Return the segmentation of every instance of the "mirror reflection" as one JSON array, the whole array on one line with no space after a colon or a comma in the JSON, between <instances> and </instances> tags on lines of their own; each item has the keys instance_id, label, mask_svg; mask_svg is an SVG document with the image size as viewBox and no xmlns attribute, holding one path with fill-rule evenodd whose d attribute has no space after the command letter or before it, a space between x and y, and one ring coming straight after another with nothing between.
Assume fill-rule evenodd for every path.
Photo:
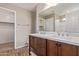
<instances>
[{"instance_id":1,"label":"mirror reflection","mask_svg":"<svg viewBox=\"0 0 79 59\"><path fill-rule=\"evenodd\" d=\"M54 27L54 22L55 24L54 19L54 14L46 15L42 15L41 13L40 18L40 31L49 31L53 32L55 28Z\"/></svg>"},{"instance_id":2,"label":"mirror reflection","mask_svg":"<svg viewBox=\"0 0 79 59\"><path fill-rule=\"evenodd\" d=\"M39 27L40 31L54 32L62 32L66 33L64 32L71 33L79 33L79 4L77 3L60 3L55 6L52 6L46 9L44 8L42 12L39 13L39 17L40 19L38 20L40 20L39 24L40 22Z\"/></svg>"}]
</instances>

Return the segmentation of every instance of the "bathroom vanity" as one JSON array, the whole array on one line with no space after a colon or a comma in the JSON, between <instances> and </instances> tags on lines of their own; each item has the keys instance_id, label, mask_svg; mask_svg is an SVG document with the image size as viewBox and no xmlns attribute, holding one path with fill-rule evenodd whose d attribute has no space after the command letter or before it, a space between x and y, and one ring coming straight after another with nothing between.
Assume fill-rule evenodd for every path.
<instances>
[{"instance_id":1,"label":"bathroom vanity","mask_svg":"<svg viewBox=\"0 0 79 59\"><path fill-rule=\"evenodd\" d=\"M79 39L78 38L72 39L74 38L70 39L66 38L68 39L64 38L58 37L47 35L49 36L42 34L31 34L29 37L29 53L31 56L31 52L38 56L78 56L79 54Z\"/></svg>"},{"instance_id":2,"label":"bathroom vanity","mask_svg":"<svg viewBox=\"0 0 79 59\"><path fill-rule=\"evenodd\" d=\"M37 24L36 22L37 27L36 25L36 32L38 33L32 34L30 34L29 39L29 52L32 56L32 54L40 56L79 56L79 15L78 17L79 13L79 4L65 4L59 3L58 5L49 7L49 8L42 10L39 11L41 12L37 12L37 16L38 16L36 20ZM44 31L42 32L39 34L40 31ZM48 33L46 32L50 32L50 34ZM38 8L37 11L39 10Z\"/></svg>"}]
</instances>

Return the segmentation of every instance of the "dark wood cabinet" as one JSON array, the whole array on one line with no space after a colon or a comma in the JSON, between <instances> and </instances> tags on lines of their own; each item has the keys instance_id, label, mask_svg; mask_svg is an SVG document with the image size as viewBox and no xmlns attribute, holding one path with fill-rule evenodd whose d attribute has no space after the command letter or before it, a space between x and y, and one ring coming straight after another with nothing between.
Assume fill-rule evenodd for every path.
<instances>
[{"instance_id":1,"label":"dark wood cabinet","mask_svg":"<svg viewBox=\"0 0 79 59\"><path fill-rule=\"evenodd\" d=\"M31 51L40 56L45 56L46 54L46 39L41 38L32 36L28 37L30 38L29 41L29 46L31 47L29 47Z\"/></svg>"},{"instance_id":2,"label":"dark wood cabinet","mask_svg":"<svg viewBox=\"0 0 79 59\"><path fill-rule=\"evenodd\" d=\"M47 40L47 56L60 56L61 54L61 43L56 41L51 40Z\"/></svg>"},{"instance_id":3,"label":"dark wood cabinet","mask_svg":"<svg viewBox=\"0 0 79 59\"><path fill-rule=\"evenodd\" d=\"M56 41L46 39L32 36L30 36L29 39L29 50L33 52L39 56L77 56L78 55L79 57L79 46L77 46L69 44Z\"/></svg>"},{"instance_id":4,"label":"dark wood cabinet","mask_svg":"<svg viewBox=\"0 0 79 59\"><path fill-rule=\"evenodd\" d=\"M39 50L39 54L45 56L46 54L46 39L40 38L37 37L37 43L38 41L37 45Z\"/></svg>"},{"instance_id":5,"label":"dark wood cabinet","mask_svg":"<svg viewBox=\"0 0 79 59\"><path fill-rule=\"evenodd\" d=\"M35 37L31 37L30 35L30 39L29 42L30 40L30 45L32 48L36 48L36 41Z\"/></svg>"},{"instance_id":6,"label":"dark wood cabinet","mask_svg":"<svg viewBox=\"0 0 79 59\"><path fill-rule=\"evenodd\" d=\"M77 47L76 46L64 43L54 41L50 40L47 40L47 55L50 56L76 56L77 54Z\"/></svg>"},{"instance_id":7,"label":"dark wood cabinet","mask_svg":"<svg viewBox=\"0 0 79 59\"><path fill-rule=\"evenodd\" d=\"M55 41L47 40L47 56L57 56L57 44L56 46L57 42Z\"/></svg>"},{"instance_id":8,"label":"dark wood cabinet","mask_svg":"<svg viewBox=\"0 0 79 59\"><path fill-rule=\"evenodd\" d=\"M79 46L77 46L77 54L79 57Z\"/></svg>"},{"instance_id":9,"label":"dark wood cabinet","mask_svg":"<svg viewBox=\"0 0 79 59\"><path fill-rule=\"evenodd\" d=\"M61 43L61 56L76 56L77 54L77 47L76 46L64 43Z\"/></svg>"}]
</instances>

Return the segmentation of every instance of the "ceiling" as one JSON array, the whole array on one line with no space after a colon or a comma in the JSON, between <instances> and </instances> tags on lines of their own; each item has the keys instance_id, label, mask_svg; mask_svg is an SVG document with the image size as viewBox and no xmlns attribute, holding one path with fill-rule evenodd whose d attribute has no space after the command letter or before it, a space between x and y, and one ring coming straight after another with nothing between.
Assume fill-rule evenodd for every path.
<instances>
[{"instance_id":1,"label":"ceiling","mask_svg":"<svg viewBox=\"0 0 79 59\"><path fill-rule=\"evenodd\" d=\"M40 3L13 3L13 5L23 8L30 11L35 11L36 6Z\"/></svg>"}]
</instances>

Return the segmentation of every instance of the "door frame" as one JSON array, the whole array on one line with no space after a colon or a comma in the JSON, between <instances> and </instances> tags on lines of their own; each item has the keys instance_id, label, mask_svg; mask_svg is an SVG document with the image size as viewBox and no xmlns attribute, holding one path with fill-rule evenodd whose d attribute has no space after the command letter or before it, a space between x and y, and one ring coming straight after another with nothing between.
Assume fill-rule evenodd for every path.
<instances>
[{"instance_id":1,"label":"door frame","mask_svg":"<svg viewBox=\"0 0 79 59\"><path fill-rule=\"evenodd\" d=\"M13 10L6 7L4 7L0 6L1 9L4 9L14 13L14 49L16 49L16 11Z\"/></svg>"}]
</instances>

